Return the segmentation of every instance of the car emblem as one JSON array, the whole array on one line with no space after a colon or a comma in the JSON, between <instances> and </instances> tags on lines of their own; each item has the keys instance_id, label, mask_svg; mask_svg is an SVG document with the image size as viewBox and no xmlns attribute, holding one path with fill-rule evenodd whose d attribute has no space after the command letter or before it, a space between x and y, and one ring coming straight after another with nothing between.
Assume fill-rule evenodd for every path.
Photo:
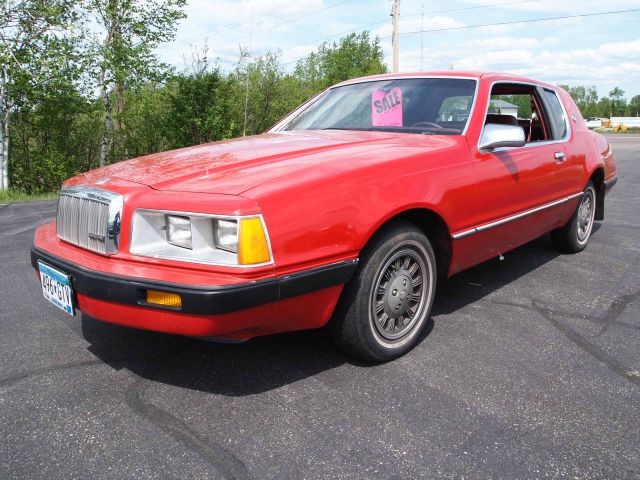
<instances>
[{"instance_id":1,"label":"car emblem","mask_svg":"<svg viewBox=\"0 0 640 480\"><path fill-rule=\"evenodd\" d=\"M107 177L106 178L102 178L96 181L95 184L104 184L106 183L111 179Z\"/></svg>"},{"instance_id":2,"label":"car emblem","mask_svg":"<svg viewBox=\"0 0 640 480\"><path fill-rule=\"evenodd\" d=\"M96 240L102 242L106 241L105 240L105 235L90 232L86 235L91 239Z\"/></svg>"}]
</instances>

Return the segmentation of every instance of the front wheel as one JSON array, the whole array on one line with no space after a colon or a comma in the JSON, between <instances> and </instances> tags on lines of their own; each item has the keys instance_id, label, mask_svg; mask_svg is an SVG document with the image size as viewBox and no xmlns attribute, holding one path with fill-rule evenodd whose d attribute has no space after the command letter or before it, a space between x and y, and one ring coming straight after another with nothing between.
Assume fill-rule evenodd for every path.
<instances>
[{"instance_id":1,"label":"front wheel","mask_svg":"<svg viewBox=\"0 0 640 480\"><path fill-rule=\"evenodd\" d=\"M566 225L551 232L552 240L555 246L560 250L567 253L576 253L584 250L591 235L595 219L596 201L596 191L593 183L590 180L584 191L579 204L573 215Z\"/></svg>"},{"instance_id":2,"label":"front wheel","mask_svg":"<svg viewBox=\"0 0 640 480\"><path fill-rule=\"evenodd\" d=\"M416 344L427 322L433 301L436 284L436 266L434 253L428 238L411 223L398 221L387 226L375 236L362 253L358 270L353 279L347 284L330 325L332 335L337 344L346 352L367 361L385 361L401 356Z\"/></svg>"}]
</instances>

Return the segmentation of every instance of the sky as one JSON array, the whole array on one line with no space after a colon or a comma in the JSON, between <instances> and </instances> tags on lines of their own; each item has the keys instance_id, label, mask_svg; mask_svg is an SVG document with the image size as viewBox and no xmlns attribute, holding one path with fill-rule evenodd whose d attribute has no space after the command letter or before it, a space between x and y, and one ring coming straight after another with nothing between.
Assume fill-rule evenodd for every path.
<instances>
[{"instance_id":1,"label":"sky","mask_svg":"<svg viewBox=\"0 0 640 480\"><path fill-rule=\"evenodd\" d=\"M600 96L606 95L616 86L623 89L627 98L640 94L640 0L458 0L454 1L416 0L400 0L400 72L456 69L508 72L556 84L595 85ZM239 56L240 48L250 48L253 57L279 50L285 69L292 69L298 60L317 48L324 41L332 42L349 33L366 30L380 37L386 64L391 65L392 58L390 0L190 0L186 9L187 18L179 23L175 41L159 46L157 52L161 59L183 70L189 62L193 51L207 46L209 58L215 58L223 69L232 68ZM578 17L574 16L633 9L637 11ZM534 20L566 16L575 17L541 21ZM251 17L253 11L253 35Z\"/></svg>"}]
</instances>

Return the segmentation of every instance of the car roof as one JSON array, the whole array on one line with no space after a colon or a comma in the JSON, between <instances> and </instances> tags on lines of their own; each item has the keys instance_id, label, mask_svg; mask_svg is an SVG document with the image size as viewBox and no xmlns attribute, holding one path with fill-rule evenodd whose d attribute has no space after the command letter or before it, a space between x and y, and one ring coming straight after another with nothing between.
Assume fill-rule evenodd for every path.
<instances>
[{"instance_id":1,"label":"car roof","mask_svg":"<svg viewBox=\"0 0 640 480\"><path fill-rule=\"evenodd\" d=\"M370 81L389 79L414 78L443 77L475 79L482 79L490 82L497 81L509 81L531 83L556 89L556 86L528 78L506 73L493 72L471 71L446 70L444 71L423 71L373 75L351 79L337 84L332 87L334 87Z\"/></svg>"}]
</instances>

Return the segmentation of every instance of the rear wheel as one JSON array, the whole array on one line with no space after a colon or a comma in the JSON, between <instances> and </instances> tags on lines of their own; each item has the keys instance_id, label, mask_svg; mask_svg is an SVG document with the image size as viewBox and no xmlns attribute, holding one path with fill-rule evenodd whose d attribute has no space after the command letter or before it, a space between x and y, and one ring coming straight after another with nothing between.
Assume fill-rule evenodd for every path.
<instances>
[{"instance_id":1,"label":"rear wheel","mask_svg":"<svg viewBox=\"0 0 640 480\"><path fill-rule=\"evenodd\" d=\"M332 335L337 344L348 353L367 361L386 361L403 355L417 343L424 328L432 306L436 284L436 265L433 250L427 237L411 223L398 221L390 224L376 235L362 253L358 270L353 279L347 284L330 325Z\"/></svg>"},{"instance_id":2,"label":"rear wheel","mask_svg":"<svg viewBox=\"0 0 640 480\"><path fill-rule=\"evenodd\" d=\"M555 230L551 233L553 244L560 250L567 253L576 253L585 249L592 232L595 219L596 201L596 193L594 184L590 181L584 191L580 202L576 210L571 218L565 226Z\"/></svg>"}]
</instances>

